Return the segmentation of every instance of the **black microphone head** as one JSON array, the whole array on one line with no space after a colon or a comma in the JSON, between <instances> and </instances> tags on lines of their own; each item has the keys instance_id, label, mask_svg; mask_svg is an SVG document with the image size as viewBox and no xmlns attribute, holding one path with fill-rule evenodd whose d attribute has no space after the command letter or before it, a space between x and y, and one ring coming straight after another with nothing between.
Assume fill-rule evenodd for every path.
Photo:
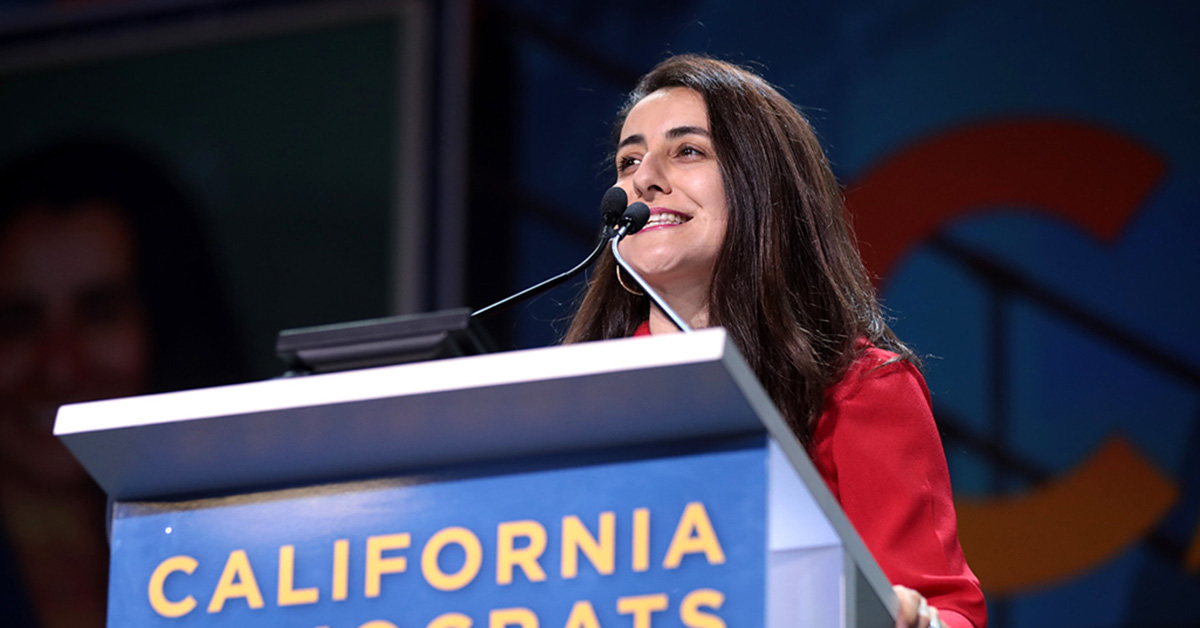
<instances>
[{"instance_id":1,"label":"black microphone head","mask_svg":"<svg viewBox=\"0 0 1200 628\"><path fill-rule=\"evenodd\" d=\"M644 202L636 202L625 209L620 219L621 224L627 225L626 235L634 234L644 227L650 218L650 209Z\"/></svg>"},{"instance_id":2,"label":"black microphone head","mask_svg":"<svg viewBox=\"0 0 1200 628\"><path fill-rule=\"evenodd\" d=\"M600 208L605 226L612 227L616 226L620 220L627 204L627 194L622 188L616 187L612 187L606 191L602 199Z\"/></svg>"}]
</instances>

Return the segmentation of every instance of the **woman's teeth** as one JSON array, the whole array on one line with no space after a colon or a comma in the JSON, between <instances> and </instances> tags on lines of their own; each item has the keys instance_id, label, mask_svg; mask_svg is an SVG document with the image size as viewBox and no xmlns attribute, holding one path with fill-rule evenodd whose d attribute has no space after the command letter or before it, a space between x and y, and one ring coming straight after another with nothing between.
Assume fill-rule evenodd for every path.
<instances>
[{"instance_id":1,"label":"woman's teeth","mask_svg":"<svg viewBox=\"0 0 1200 628\"><path fill-rule=\"evenodd\" d=\"M683 224L687 219L682 215L671 213L659 213L651 216L645 226L646 227Z\"/></svg>"}]
</instances>

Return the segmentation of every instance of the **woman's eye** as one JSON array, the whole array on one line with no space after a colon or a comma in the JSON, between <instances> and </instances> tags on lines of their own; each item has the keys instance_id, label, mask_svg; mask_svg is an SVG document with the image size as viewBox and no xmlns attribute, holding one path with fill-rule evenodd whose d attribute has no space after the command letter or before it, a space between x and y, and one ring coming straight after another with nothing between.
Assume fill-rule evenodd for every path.
<instances>
[{"instance_id":1,"label":"woman's eye","mask_svg":"<svg viewBox=\"0 0 1200 628\"><path fill-rule=\"evenodd\" d=\"M705 155L703 152L695 147L691 146L682 146L678 152L679 156L684 157L697 157Z\"/></svg>"},{"instance_id":2,"label":"woman's eye","mask_svg":"<svg viewBox=\"0 0 1200 628\"><path fill-rule=\"evenodd\" d=\"M629 168L637 165L641 162L638 158L631 156L625 156L617 159L617 166L618 172L623 172Z\"/></svg>"}]
</instances>

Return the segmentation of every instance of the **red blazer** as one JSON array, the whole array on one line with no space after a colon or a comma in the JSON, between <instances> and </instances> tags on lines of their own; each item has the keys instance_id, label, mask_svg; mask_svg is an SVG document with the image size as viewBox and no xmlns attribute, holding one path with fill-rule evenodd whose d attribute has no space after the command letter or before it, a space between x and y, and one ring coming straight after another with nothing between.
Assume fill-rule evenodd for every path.
<instances>
[{"instance_id":1,"label":"red blazer","mask_svg":"<svg viewBox=\"0 0 1200 628\"><path fill-rule=\"evenodd\" d=\"M947 466L924 378L911 363L902 361L882 366L896 354L871 347L853 364L845 376L826 392L824 408L818 421L809 452L815 466L891 582L915 589L937 608L942 622L949 628L986 627L986 606L978 581L966 563L957 536L957 527Z\"/></svg>"},{"instance_id":2,"label":"red blazer","mask_svg":"<svg viewBox=\"0 0 1200 628\"><path fill-rule=\"evenodd\" d=\"M966 563L959 543L949 475L941 441L932 414L930 396L924 379L912 364L904 361L883 365L896 355L870 346L838 383L828 389L808 453L820 474L890 581L919 591L939 612L939 617L947 628L986 628L986 606L979 582ZM634 335L649 335L648 324L643 323Z\"/></svg>"}]
</instances>

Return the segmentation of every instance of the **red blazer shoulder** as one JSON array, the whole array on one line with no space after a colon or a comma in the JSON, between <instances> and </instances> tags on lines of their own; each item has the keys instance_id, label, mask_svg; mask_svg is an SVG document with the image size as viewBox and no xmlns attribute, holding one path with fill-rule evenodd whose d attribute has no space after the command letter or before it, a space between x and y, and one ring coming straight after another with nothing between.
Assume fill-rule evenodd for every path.
<instances>
[{"instance_id":1,"label":"red blazer shoulder","mask_svg":"<svg viewBox=\"0 0 1200 628\"><path fill-rule=\"evenodd\" d=\"M949 476L940 438L932 413L930 396L925 381L914 365L890 352L867 346L840 381L827 390L823 411L816 426L810 448L813 462L869 549L891 581L917 590L939 609L943 623L954 628L985 628L986 606L978 581L966 563L959 544Z\"/></svg>"}]
</instances>

